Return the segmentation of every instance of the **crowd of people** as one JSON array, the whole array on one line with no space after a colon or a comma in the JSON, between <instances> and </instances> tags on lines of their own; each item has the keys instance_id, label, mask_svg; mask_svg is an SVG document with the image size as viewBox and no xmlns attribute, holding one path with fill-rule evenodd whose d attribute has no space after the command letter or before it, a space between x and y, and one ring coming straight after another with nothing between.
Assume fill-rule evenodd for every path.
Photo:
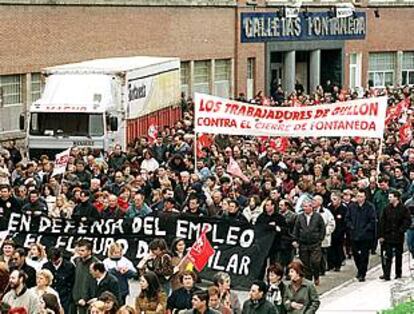
<instances>
[{"instance_id":1,"label":"crowd of people","mask_svg":"<svg viewBox=\"0 0 414 314\"><path fill-rule=\"evenodd\" d=\"M383 280L391 280L391 259L396 258L395 278L401 278L403 246L406 234L408 246L414 260L414 139L402 137L399 131L403 124L414 124L414 95L409 87L396 89L368 90L362 95L341 89L335 85L319 86L313 95L306 95L299 84L295 93L288 95L278 86L268 98L259 93L251 102L259 105L278 106L308 106L387 94L389 108L399 113L388 117L383 143L379 139L342 137L338 138L288 138L280 145L280 139L222 135L208 136L202 141L196 141L193 129L193 101L182 98L183 119L170 126L159 127L156 139L143 136L130 143L124 152L119 144L110 152L80 147L72 147L66 173L53 177L53 159L45 154L37 160L25 159L13 142L6 143L0 150L0 219L7 222L12 212L77 220L86 223L99 219L130 219L152 215L181 215L195 217L214 217L240 224L250 224L273 233L275 237L266 262L256 281L252 282L248 300L241 305L228 273L217 272L209 289L198 288L200 278L186 257L186 241L177 238L170 246L161 238L152 239L147 255L136 265L123 254L123 248L118 242L111 245L106 258L101 261L93 254L91 243L85 240L79 241L69 261L59 249L44 248L39 242L28 248L21 247L11 239L4 240L0 260L0 292L2 296L2 313L10 310L25 313L189 313L315 313L320 304L316 288L327 271L340 272L347 259L354 258L358 281L365 281L370 254L382 254ZM130 278L139 280L140 292L133 305L125 304L130 291ZM403 100L407 105L401 110L396 109ZM247 101L241 94L238 100Z\"/></svg>"}]
</instances>

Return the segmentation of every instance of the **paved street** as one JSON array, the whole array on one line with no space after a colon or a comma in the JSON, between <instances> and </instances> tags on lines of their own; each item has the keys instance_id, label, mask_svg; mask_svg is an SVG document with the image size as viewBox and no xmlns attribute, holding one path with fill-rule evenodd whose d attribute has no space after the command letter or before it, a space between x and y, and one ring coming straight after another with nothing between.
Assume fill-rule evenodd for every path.
<instances>
[{"instance_id":1,"label":"paved street","mask_svg":"<svg viewBox=\"0 0 414 314\"><path fill-rule=\"evenodd\" d=\"M381 282L380 280L372 281L380 275L379 255L371 255L370 260L370 264L371 270L367 278L367 282L363 284L359 283L354 280L355 273L355 269L353 260L346 259L346 265L342 267L341 272L327 272L325 276L321 277L321 284L317 288L321 296L322 303L321 308L324 312L319 313L345 313L349 312L356 313L353 311L347 309L352 307L354 309L360 306L354 301L358 300L363 303L365 302L365 298L355 297L362 289L373 290L372 287L375 287L376 282ZM139 288L137 280L131 283L131 295L127 300L128 304L133 304L133 299L139 294ZM243 303L248 297L247 291L241 291L237 291L241 302ZM385 301L376 305L382 305L385 309L389 304L389 294ZM343 300L340 295L348 296L352 292L357 294L353 294L348 298ZM386 284L379 287L386 287ZM202 286L207 286L204 282ZM352 300L349 298L354 298L357 300ZM381 295L385 294L383 290ZM368 312L360 312L363 313L370 313Z\"/></svg>"},{"instance_id":2,"label":"paved street","mask_svg":"<svg viewBox=\"0 0 414 314\"><path fill-rule=\"evenodd\" d=\"M382 274L381 265L378 265L370 270L367 275L366 282L362 283L358 282L356 279L352 279L332 290L326 293L321 296L321 307L317 314L344 314L348 313L357 314L376 313L380 310L383 310L391 307L391 287L397 281L393 280L386 282L378 278ZM409 276L410 272L408 267L409 263L408 256L406 253L403 258L403 279ZM392 278L394 275L392 272Z\"/></svg>"}]
</instances>

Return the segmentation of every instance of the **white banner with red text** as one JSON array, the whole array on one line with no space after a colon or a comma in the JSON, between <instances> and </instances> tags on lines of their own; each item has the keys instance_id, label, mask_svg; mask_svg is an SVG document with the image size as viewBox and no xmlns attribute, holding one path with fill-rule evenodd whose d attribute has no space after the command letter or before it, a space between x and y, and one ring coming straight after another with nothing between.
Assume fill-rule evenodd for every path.
<instances>
[{"instance_id":1,"label":"white banner with red text","mask_svg":"<svg viewBox=\"0 0 414 314\"><path fill-rule=\"evenodd\" d=\"M293 107L274 107L254 105L204 94L195 93L195 133L203 133L237 135L268 136L309 137L329 137L354 136L376 138L383 138L384 124L387 106L387 97L381 97L355 100L315 106Z\"/></svg>"}]
</instances>

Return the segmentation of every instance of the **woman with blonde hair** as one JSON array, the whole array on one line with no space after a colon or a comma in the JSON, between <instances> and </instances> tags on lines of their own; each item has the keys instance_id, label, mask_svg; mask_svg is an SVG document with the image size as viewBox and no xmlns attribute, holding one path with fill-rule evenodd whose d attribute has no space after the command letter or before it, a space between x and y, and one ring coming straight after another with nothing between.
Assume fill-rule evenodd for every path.
<instances>
[{"instance_id":1,"label":"woman with blonde hair","mask_svg":"<svg viewBox=\"0 0 414 314\"><path fill-rule=\"evenodd\" d=\"M70 219L72 215L73 209L73 205L69 202L64 194L59 194L56 198L56 203L54 209L49 211L49 217L54 218L61 218Z\"/></svg>"},{"instance_id":2,"label":"woman with blonde hair","mask_svg":"<svg viewBox=\"0 0 414 314\"><path fill-rule=\"evenodd\" d=\"M105 314L105 303L102 301L95 301L89 306L88 313L93 314Z\"/></svg>"},{"instance_id":3,"label":"woman with blonde hair","mask_svg":"<svg viewBox=\"0 0 414 314\"><path fill-rule=\"evenodd\" d=\"M47 269L42 269L37 272L36 281L36 286L30 289L33 292L40 298L41 297L45 294L51 294L55 295L57 299L60 306L61 306L61 303L57 291L50 287L53 281L54 277L52 273Z\"/></svg>"},{"instance_id":4,"label":"woman with blonde hair","mask_svg":"<svg viewBox=\"0 0 414 314\"><path fill-rule=\"evenodd\" d=\"M126 303L126 299L130 292L129 287L129 279L135 276L137 272L132 262L123 255L123 248L121 244L115 242L110 245L108 252L108 256L103 262L107 271L113 275L118 279L120 291L121 298L120 303L122 305Z\"/></svg>"},{"instance_id":5,"label":"woman with blonde hair","mask_svg":"<svg viewBox=\"0 0 414 314\"><path fill-rule=\"evenodd\" d=\"M39 243L35 243L31 245L30 244L30 249L28 255L26 259L26 263L37 271L41 270L44 264L48 262L45 249L44 246Z\"/></svg>"}]
</instances>

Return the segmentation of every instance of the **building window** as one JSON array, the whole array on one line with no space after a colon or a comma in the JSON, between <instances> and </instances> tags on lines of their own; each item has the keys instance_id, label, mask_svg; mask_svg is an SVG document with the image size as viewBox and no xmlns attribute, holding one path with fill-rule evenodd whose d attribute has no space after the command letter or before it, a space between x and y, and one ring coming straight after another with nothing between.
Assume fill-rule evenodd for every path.
<instances>
[{"instance_id":1,"label":"building window","mask_svg":"<svg viewBox=\"0 0 414 314\"><path fill-rule=\"evenodd\" d=\"M0 97L2 105L22 105L22 75L5 75L0 77Z\"/></svg>"},{"instance_id":2,"label":"building window","mask_svg":"<svg viewBox=\"0 0 414 314\"><path fill-rule=\"evenodd\" d=\"M255 75L255 58L248 58L247 61L247 94L246 96L248 100L253 99L254 95Z\"/></svg>"},{"instance_id":3,"label":"building window","mask_svg":"<svg viewBox=\"0 0 414 314\"><path fill-rule=\"evenodd\" d=\"M216 96L227 98L230 96L231 76L231 60L227 59L223 60L215 60L214 83L214 92Z\"/></svg>"},{"instance_id":4,"label":"building window","mask_svg":"<svg viewBox=\"0 0 414 314\"><path fill-rule=\"evenodd\" d=\"M374 87L381 87L392 86L394 85L395 63L395 53L391 52L392 53L369 53L369 83Z\"/></svg>"},{"instance_id":5,"label":"building window","mask_svg":"<svg viewBox=\"0 0 414 314\"><path fill-rule=\"evenodd\" d=\"M194 79L193 92L196 92L209 94L210 92L211 67L211 62L209 61L195 61L194 64Z\"/></svg>"},{"instance_id":6,"label":"building window","mask_svg":"<svg viewBox=\"0 0 414 314\"><path fill-rule=\"evenodd\" d=\"M42 86L41 77L40 73L32 73L31 76L31 98L32 102L33 102L39 99L41 95Z\"/></svg>"},{"instance_id":7,"label":"building window","mask_svg":"<svg viewBox=\"0 0 414 314\"><path fill-rule=\"evenodd\" d=\"M190 62L181 62L181 74L180 72L181 80L181 91L185 93L186 97L190 96L189 95L190 73Z\"/></svg>"},{"instance_id":8,"label":"building window","mask_svg":"<svg viewBox=\"0 0 414 314\"><path fill-rule=\"evenodd\" d=\"M402 84L405 85L414 85L414 52L404 52L403 54L402 69Z\"/></svg>"},{"instance_id":9,"label":"building window","mask_svg":"<svg viewBox=\"0 0 414 314\"><path fill-rule=\"evenodd\" d=\"M349 84L352 89L356 88L361 86L361 63L362 57L361 53L351 53L350 56L350 82Z\"/></svg>"}]
</instances>

